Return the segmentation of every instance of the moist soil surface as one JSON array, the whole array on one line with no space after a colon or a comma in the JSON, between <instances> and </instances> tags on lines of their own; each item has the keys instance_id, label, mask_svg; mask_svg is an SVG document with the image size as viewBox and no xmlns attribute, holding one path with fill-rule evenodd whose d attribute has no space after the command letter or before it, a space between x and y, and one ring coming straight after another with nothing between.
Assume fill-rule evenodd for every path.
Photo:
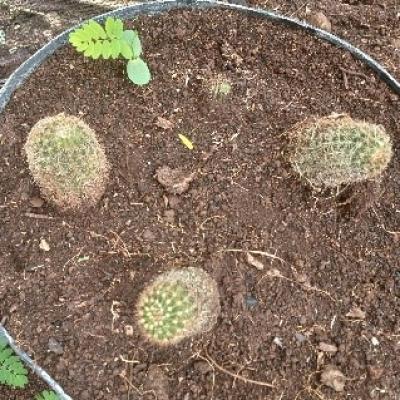
<instances>
[{"instance_id":1,"label":"moist soil surface","mask_svg":"<svg viewBox=\"0 0 400 400\"><path fill-rule=\"evenodd\" d=\"M322 399L395 399L399 392L400 340L399 194L400 190L399 139L399 99L369 70L346 53L296 30L234 13L216 10L204 12L175 11L158 17L141 17L135 21L154 80L145 88L135 87L124 77L124 61L88 60L69 47L56 52L17 92L1 117L0 196L0 316L7 316L7 328L20 344L76 399ZM288 162L288 128L312 115L324 116L336 111L383 125L393 140L395 155L381 181L342 188L337 192L315 192L299 179ZM40 205L40 193L27 168L23 147L29 130L41 118L62 112L79 116L95 130L104 146L113 171L105 194L96 207L84 213L62 213L46 201ZM222 311L214 330L169 348L151 345L142 338L135 324L134 305L142 288L162 271L187 266L201 267L218 281ZM156 170L167 166L192 179L182 194L173 194L156 180ZM338 392L320 381L331 365L346 377L344 391ZM219 79L229 79L233 90L226 96L216 96L210 88ZM195 149L189 150L178 139L179 132L191 138ZM17 399L32 399L31 390L14 392ZM248 251L262 266L249 264ZM45 239L51 250L43 252L39 245ZM14 398L3 387L0 398Z\"/></svg>"}]
</instances>

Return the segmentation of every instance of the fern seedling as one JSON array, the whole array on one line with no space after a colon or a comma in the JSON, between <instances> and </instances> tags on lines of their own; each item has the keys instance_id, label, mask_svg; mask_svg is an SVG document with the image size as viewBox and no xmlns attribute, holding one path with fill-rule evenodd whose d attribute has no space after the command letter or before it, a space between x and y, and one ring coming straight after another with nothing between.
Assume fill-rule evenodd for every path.
<instances>
[{"instance_id":1,"label":"fern seedling","mask_svg":"<svg viewBox=\"0 0 400 400\"><path fill-rule=\"evenodd\" d=\"M35 396L34 400L59 400L59 398L55 392L46 390Z\"/></svg>"},{"instance_id":2,"label":"fern seedling","mask_svg":"<svg viewBox=\"0 0 400 400\"><path fill-rule=\"evenodd\" d=\"M94 59L102 58L107 59L111 58L116 59L121 57L128 60L127 67L127 74L129 79L135 84L140 86L145 85L151 80L151 74L148 65L141 57L142 53L142 48L139 36L137 30L124 30L123 24L122 20L108 17L105 22L104 27L96 21L92 20L82 26L71 33L69 37L69 42L75 47L78 52L82 52L85 56Z\"/></svg>"},{"instance_id":3,"label":"fern seedling","mask_svg":"<svg viewBox=\"0 0 400 400\"><path fill-rule=\"evenodd\" d=\"M27 374L28 376L28 372L23 364L22 360L18 357L10 347L6 339L0 336L0 383L13 388L23 388L27 385L28 381Z\"/></svg>"}]
</instances>

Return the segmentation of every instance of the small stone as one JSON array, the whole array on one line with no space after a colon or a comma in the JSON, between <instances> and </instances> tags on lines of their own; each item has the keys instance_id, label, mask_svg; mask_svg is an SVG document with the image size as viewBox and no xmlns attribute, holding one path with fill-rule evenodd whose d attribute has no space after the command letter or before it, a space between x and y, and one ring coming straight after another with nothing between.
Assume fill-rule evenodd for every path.
<instances>
[{"instance_id":1,"label":"small stone","mask_svg":"<svg viewBox=\"0 0 400 400\"><path fill-rule=\"evenodd\" d=\"M316 26L316 27L327 31L330 32L332 27L331 24L330 20L326 17L326 15L321 12L316 12L318 13L311 14L308 18L308 22L312 25Z\"/></svg>"},{"instance_id":2,"label":"small stone","mask_svg":"<svg viewBox=\"0 0 400 400\"><path fill-rule=\"evenodd\" d=\"M39 246L40 249L46 252L50 251L50 246L46 240L45 239L41 239Z\"/></svg>"},{"instance_id":3,"label":"small stone","mask_svg":"<svg viewBox=\"0 0 400 400\"><path fill-rule=\"evenodd\" d=\"M44 200L42 198L35 196L31 198L29 202L30 202L31 207L36 208L41 208L43 206L44 202Z\"/></svg>"},{"instance_id":4,"label":"small stone","mask_svg":"<svg viewBox=\"0 0 400 400\"><path fill-rule=\"evenodd\" d=\"M195 176L195 173L188 174L184 173L180 168L174 169L167 166L163 166L157 169L155 177L157 180L166 190L168 192L175 195L181 194L185 192L189 189L189 185L193 180Z\"/></svg>"},{"instance_id":5,"label":"small stone","mask_svg":"<svg viewBox=\"0 0 400 400\"><path fill-rule=\"evenodd\" d=\"M143 239L144 240L148 242L151 242L155 240L156 238L155 234L151 231L152 230L147 229L145 230L144 231L142 235Z\"/></svg>"},{"instance_id":6,"label":"small stone","mask_svg":"<svg viewBox=\"0 0 400 400\"><path fill-rule=\"evenodd\" d=\"M352 307L352 308L346 315L346 317L352 318L360 320L364 320L367 314L358 307Z\"/></svg>"},{"instance_id":7,"label":"small stone","mask_svg":"<svg viewBox=\"0 0 400 400\"><path fill-rule=\"evenodd\" d=\"M175 211L171 209L167 209L169 210L165 210L164 215L164 217L167 223L174 224L175 222Z\"/></svg>"},{"instance_id":8,"label":"small stone","mask_svg":"<svg viewBox=\"0 0 400 400\"><path fill-rule=\"evenodd\" d=\"M124 329L126 336L133 336L133 326L129 325L126 325L124 328Z\"/></svg>"},{"instance_id":9,"label":"small stone","mask_svg":"<svg viewBox=\"0 0 400 400\"><path fill-rule=\"evenodd\" d=\"M194 369L195 369L199 372L204 375L213 370L212 366L207 362L205 361L201 361L195 361L193 365Z\"/></svg>"},{"instance_id":10,"label":"small stone","mask_svg":"<svg viewBox=\"0 0 400 400\"><path fill-rule=\"evenodd\" d=\"M276 337L273 339L273 343L279 347L279 348L283 348L283 346L282 339L278 337Z\"/></svg>"},{"instance_id":11,"label":"small stone","mask_svg":"<svg viewBox=\"0 0 400 400\"><path fill-rule=\"evenodd\" d=\"M368 369L368 374L369 378L373 381L379 380L382 376L384 372L384 369L379 367L373 366L368 366L367 371Z\"/></svg>"},{"instance_id":12,"label":"small stone","mask_svg":"<svg viewBox=\"0 0 400 400\"><path fill-rule=\"evenodd\" d=\"M81 393L80 398L83 400L88 400L92 397L91 396L88 390L85 390Z\"/></svg>"},{"instance_id":13,"label":"small stone","mask_svg":"<svg viewBox=\"0 0 400 400\"><path fill-rule=\"evenodd\" d=\"M338 392L342 392L344 389L346 378L341 371L336 368L335 366L331 365L327 365L321 374L321 383L333 389Z\"/></svg>"},{"instance_id":14,"label":"small stone","mask_svg":"<svg viewBox=\"0 0 400 400\"><path fill-rule=\"evenodd\" d=\"M318 348L320 350L326 353L328 353L335 354L338 350L337 346L323 342L320 342Z\"/></svg>"},{"instance_id":15,"label":"small stone","mask_svg":"<svg viewBox=\"0 0 400 400\"><path fill-rule=\"evenodd\" d=\"M245 302L246 306L250 309L254 308L258 303L258 301L255 297L250 294L247 294L245 298Z\"/></svg>"},{"instance_id":16,"label":"small stone","mask_svg":"<svg viewBox=\"0 0 400 400\"><path fill-rule=\"evenodd\" d=\"M168 203L170 208L173 209L177 209L180 203L180 201L179 197L174 195L170 195L169 197L168 195Z\"/></svg>"},{"instance_id":17,"label":"small stone","mask_svg":"<svg viewBox=\"0 0 400 400\"><path fill-rule=\"evenodd\" d=\"M372 345L376 347L377 345L378 347L380 343L379 341L376 337L372 337L371 340Z\"/></svg>"},{"instance_id":18,"label":"small stone","mask_svg":"<svg viewBox=\"0 0 400 400\"><path fill-rule=\"evenodd\" d=\"M248 264L256 268L257 270L261 271L265 268L264 267L263 263L259 260L257 259L249 253L246 253L246 260Z\"/></svg>"},{"instance_id":19,"label":"small stone","mask_svg":"<svg viewBox=\"0 0 400 400\"><path fill-rule=\"evenodd\" d=\"M307 337L300 333L296 333L295 336L296 341L301 344L302 343L306 341L307 339Z\"/></svg>"},{"instance_id":20,"label":"small stone","mask_svg":"<svg viewBox=\"0 0 400 400\"><path fill-rule=\"evenodd\" d=\"M64 351L64 349L63 347L55 338L51 337L48 342L48 351L54 353L58 355L62 355Z\"/></svg>"}]
</instances>

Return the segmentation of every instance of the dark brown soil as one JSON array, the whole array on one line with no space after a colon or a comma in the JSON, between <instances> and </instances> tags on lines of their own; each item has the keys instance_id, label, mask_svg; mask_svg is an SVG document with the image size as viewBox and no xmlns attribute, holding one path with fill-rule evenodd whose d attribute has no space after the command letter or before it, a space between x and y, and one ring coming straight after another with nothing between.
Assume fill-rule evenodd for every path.
<instances>
[{"instance_id":1,"label":"dark brown soil","mask_svg":"<svg viewBox=\"0 0 400 400\"><path fill-rule=\"evenodd\" d=\"M297 178L287 161L287 129L308 116L344 113L384 125L392 137L396 153L399 149L399 98L364 67L347 54L298 31L228 12L178 13L136 20L154 81L144 89L133 86L123 77L123 62L85 60L68 47L58 52L19 90L1 118L0 179L0 253L0 316L14 309L6 328L76 399L300 399L395 399L399 392L400 316L399 217L400 167L397 153L382 181L346 189L336 198L330 193L314 193ZM61 112L81 116L99 135L112 165L112 177L100 206L84 215L62 215L49 204L33 209L30 201L40 193L30 177L22 149L28 131L39 118ZM141 288L161 271L182 266L201 266L218 281L223 310L214 331L174 347L159 349L143 341L135 327L134 305ZM164 166L181 169L188 176L195 174L187 192L172 195L155 178L157 169ZM321 385L320 374L331 363L347 377L344 393ZM208 85L219 76L231 80L233 91L226 99L212 97ZM262 271L247 263L246 251L264 252L252 255L264 264ZM62 356L47 351L50 337L57 340L64 348ZM180 132L191 138L196 148L191 152L177 139ZM321 343L335 345L337 352L320 351ZM38 247L42 238L50 244L50 252L44 252ZM342 69L350 71L346 89ZM262 382L272 383L274 388L263 387ZM20 399L32 398L21 393Z\"/></svg>"}]
</instances>

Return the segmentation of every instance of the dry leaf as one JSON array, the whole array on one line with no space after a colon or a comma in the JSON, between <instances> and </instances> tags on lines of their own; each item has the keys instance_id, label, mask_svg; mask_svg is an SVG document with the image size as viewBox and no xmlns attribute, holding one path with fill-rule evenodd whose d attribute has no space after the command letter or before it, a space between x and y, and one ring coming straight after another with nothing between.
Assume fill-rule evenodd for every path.
<instances>
[{"instance_id":1,"label":"dry leaf","mask_svg":"<svg viewBox=\"0 0 400 400\"><path fill-rule=\"evenodd\" d=\"M341 371L336 368L335 366L331 365L327 365L323 371L321 375L321 383L333 389L338 392L342 392L344 389L346 378Z\"/></svg>"},{"instance_id":2,"label":"dry leaf","mask_svg":"<svg viewBox=\"0 0 400 400\"><path fill-rule=\"evenodd\" d=\"M254 257L249 253L246 253L247 260L248 264L254 267L258 270L260 271L264 269L264 267L263 263Z\"/></svg>"},{"instance_id":3,"label":"dry leaf","mask_svg":"<svg viewBox=\"0 0 400 400\"><path fill-rule=\"evenodd\" d=\"M168 192L172 194L181 194L185 192L189 189L189 184L195 178L195 173L191 173L190 175L186 175L184 172L179 169L173 169L167 166L163 166L157 169L155 177L160 184L165 187Z\"/></svg>"},{"instance_id":4,"label":"dry leaf","mask_svg":"<svg viewBox=\"0 0 400 400\"><path fill-rule=\"evenodd\" d=\"M186 136L182 134L178 134L178 136L182 143L184 145L191 150L193 150L194 146L190 139L186 137Z\"/></svg>"},{"instance_id":5,"label":"dry leaf","mask_svg":"<svg viewBox=\"0 0 400 400\"><path fill-rule=\"evenodd\" d=\"M174 124L170 121L162 117L157 117L157 120L155 124L158 127L166 130L171 129L174 127Z\"/></svg>"},{"instance_id":6,"label":"dry leaf","mask_svg":"<svg viewBox=\"0 0 400 400\"><path fill-rule=\"evenodd\" d=\"M46 252L50 251L50 247L48 243L45 239L41 239L39 246L40 249Z\"/></svg>"},{"instance_id":7,"label":"dry leaf","mask_svg":"<svg viewBox=\"0 0 400 400\"><path fill-rule=\"evenodd\" d=\"M352 307L352 308L346 315L346 317L362 320L364 320L367 314L358 307Z\"/></svg>"},{"instance_id":8,"label":"dry leaf","mask_svg":"<svg viewBox=\"0 0 400 400\"><path fill-rule=\"evenodd\" d=\"M318 348L320 350L326 353L330 353L335 354L338 350L337 346L323 342L320 342Z\"/></svg>"}]
</instances>

